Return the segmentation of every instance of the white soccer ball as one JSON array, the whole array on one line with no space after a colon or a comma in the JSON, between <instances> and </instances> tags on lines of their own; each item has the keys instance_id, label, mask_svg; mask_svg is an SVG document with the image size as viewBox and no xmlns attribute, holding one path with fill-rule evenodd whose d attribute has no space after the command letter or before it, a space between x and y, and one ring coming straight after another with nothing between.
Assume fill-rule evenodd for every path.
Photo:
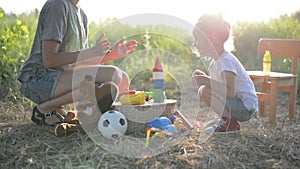
<instances>
[{"instance_id":1,"label":"white soccer ball","mask_svg":"<svg viewBox=\"0 0 300 169\"><path fill-rule=\"evenodd\" d=\"M117 138L118 138L123 135L124 135L127 129L128 125L126 118L123 114L119 112L114 110L110 110L110 111L105 112L100 118L98 122L98 129L104 137L112 139Z\"/></svg>"}]
</instances>

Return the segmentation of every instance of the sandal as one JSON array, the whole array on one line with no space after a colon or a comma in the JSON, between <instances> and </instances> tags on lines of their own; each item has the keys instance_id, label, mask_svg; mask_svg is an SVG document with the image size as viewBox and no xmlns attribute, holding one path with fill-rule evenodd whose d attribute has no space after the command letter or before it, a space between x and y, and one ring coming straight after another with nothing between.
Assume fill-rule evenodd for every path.
<instances>
[{"instance_id":1,"label":"sandal","mask_svg":"<svg viewBox=\"0 0 300 169\"><path fill-rule=\"evenodd\" d=\"M46 113L41 113L37 108L37 107L36 105L33 109L31 120L35 123L39 125L47 125L54 126L52 125L63 123L65 118L54 110L54 111ZM52 118L50 117L54 116L59 120L53 123L46 123L46 119L48 118Z\"/></svg>"}]
</instances>

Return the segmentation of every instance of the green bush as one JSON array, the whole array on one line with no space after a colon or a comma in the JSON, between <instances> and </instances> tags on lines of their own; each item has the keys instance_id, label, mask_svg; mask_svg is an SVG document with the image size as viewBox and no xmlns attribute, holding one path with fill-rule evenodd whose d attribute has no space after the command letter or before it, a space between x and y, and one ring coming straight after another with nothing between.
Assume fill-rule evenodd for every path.
<instances>
[{"instance_id":1,"label":"green bush","mask_svg":"<svg viewBox=\"0 0 300 169\"><path fill-rule=\"evenodd\" d=\"M15 97L18 90L18 83L16 80L19 72L19 68L20 68L24 61L28 56L31 42L29 38L29 32L27 26L23 24L22 20L16 19L14 20L13 24L9 24L9 19L7 18L2 10L0 10L0 47L1 45L0 52L0 99L8 97Z\"/></svg>"}]
</instances>

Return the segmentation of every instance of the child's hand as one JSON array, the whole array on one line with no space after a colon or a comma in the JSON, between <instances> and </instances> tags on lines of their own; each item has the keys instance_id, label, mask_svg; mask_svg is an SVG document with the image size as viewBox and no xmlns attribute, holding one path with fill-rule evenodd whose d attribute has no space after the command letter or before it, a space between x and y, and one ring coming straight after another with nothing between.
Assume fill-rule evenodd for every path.
<instances>
[{"instance_id":1,"label":"child's hand","mask_svg":"<svg viewBox=\"0 0 300 169\"><path fill-rule=\"evenodd\" d=\"M200 75L206 75L205 72L204 72L200 70L196 69L195 71L194 69L193 76Z\"/></svg>"},{"instance_id":2,"label":"child's hand","mask_svg":"<svg viewBox=\"0 0 300 169\"><path fill-rule=\"evenodd\" d=\"M111 51L109 51L105 57L105 60L109 61L110 60L116 60L121 59L135 52L135 49L137 45L137 41L136 40L132 40L128 42L124 43L123 44L124 39L122 38L116 43Z\"/></svg>"},{"instance_id":3,"label":"child's hand","mask_svg":"<svg viewBox=\"0 0 300 169\"><path fill-rule=\"evenodd\" d=\"M200 77L198 76L205 75L206 75L205 72L204 72L200 70L197 69L193 72L192 77L192 83L193 87L197 87L198 86L197 79Z\"/></svg>"}]
</instances>

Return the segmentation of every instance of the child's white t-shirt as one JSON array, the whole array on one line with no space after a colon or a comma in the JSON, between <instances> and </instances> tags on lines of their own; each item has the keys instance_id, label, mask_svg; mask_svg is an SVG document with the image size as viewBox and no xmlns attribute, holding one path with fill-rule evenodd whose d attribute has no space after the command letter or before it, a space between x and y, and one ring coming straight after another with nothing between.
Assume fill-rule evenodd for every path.
<instances>
[{"instance_id":1,"label":"child's white t-shirt","mask_svg":"<svg viewBox=\"0 0 300 169\"><path fill-rule=\"evenodd\" d=\"M209 72L212 79L223 83L226 83L224 79L223 79L221 75L223 71L228 71L233 72L236 76L236 84L237 88L236 89L237 97L241 99L248 110L253 110L258 111L258 98L256 94L255 88L253 83L246 71L244 67L240 62L232 53L225 51L219 58L218 60L212 60L209 67Z\"/></svg>"}]
</instances>

